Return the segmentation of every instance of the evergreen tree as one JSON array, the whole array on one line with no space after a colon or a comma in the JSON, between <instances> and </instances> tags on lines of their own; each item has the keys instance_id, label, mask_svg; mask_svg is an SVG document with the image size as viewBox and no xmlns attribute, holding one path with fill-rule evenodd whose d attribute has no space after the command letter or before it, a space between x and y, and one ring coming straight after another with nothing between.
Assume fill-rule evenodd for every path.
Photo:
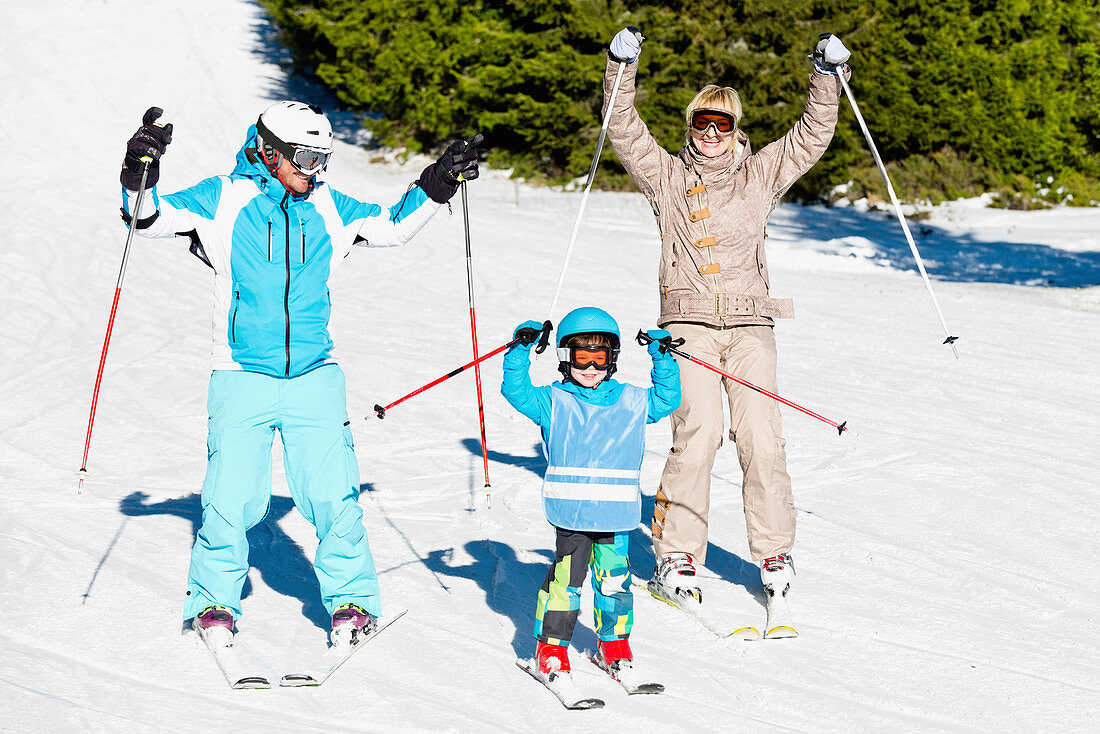
<instances>
[{"instance_id":1,"label":"evergreen tree","mask_svg":"<svg viewBox=\"0 0 1100 734\"><path fill-rule=\"evenodd\" d=\"M1089 198L1100 200L1100 10L1094 0L672 0L661 3L626 0L467 0L263 0L302 71L315 75L350 108L372 113L367 123L385 144L428 150L477 130L485 133L494 165L515 167L517 175L561 182L585 174L599 130L605 43L625 24L639 25L647 37L639 63L637 106L659 142L673 153L684 143L683 109L699 87L710 82L737 88L745 106L744 128L757 148L779 137L797 120L805 103L808 56L821 31L837 32L853 52L853 87L901 196L937 199L998 189L1034 192L1034 182L1052 178ZM832 147L792 194L807 199L823 196L832 186L854 179L856 194L883 194L881 179L846 103ZM629 186L611 150L605 150L599 182L605 186Z\"/></svg>"}]
</instances>

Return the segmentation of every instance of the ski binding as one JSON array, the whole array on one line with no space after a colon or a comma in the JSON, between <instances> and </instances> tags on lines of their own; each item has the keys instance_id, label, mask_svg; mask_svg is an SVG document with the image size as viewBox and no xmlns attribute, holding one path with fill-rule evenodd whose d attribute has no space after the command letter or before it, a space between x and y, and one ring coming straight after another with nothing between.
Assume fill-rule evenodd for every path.
<instances>
[{"instance_id":1,"label":"ski binding","mask_svg":"<svg viewBox=\"0 0 1100 734\"><path fill-rule=\"evenodd\" d=\"M314 663L304 666L302 670L285 674L280 681L281 687L295 687L320 686L355 653L389 626L407 613L405 609L378 623L369 633L352 643L336 645L327 649Z\"/></svg>"},{"instance_id":2,"label":"ski binding","mask_svg":"<svg viewBox=\"0 0 1100 734\"><path fill-rule=\"evenodd\" d=\"M239 638L230 630L223 627L201 628L196 623L193 628L211 654L230 687L234 689L269 689L271 685L268 675L258 673L259 665L254 655L243 646Z\"/></svg>"},{"instance_id":3,"label":"ski binding","mask_svg":"<svg viewBox=\"0 0 1100 734\"><path fill-rule=\"evenodd\" d=\"M599 654L588 653L587 657L595 665L606 673L623 687L629 695L644 694L659 694L664 692L665 688L662 683L650 682L633 667L632 661L626 660L618 661L618 665L614 666L608 665Z\"/></svg>"},{"instance_id":4,"label":"ski binding","mask_svg":"<svg viewBox=\"0 0 1100 734\"><path fill-rule=\"evenodd\" d=\"M601 708L605 705L602 699L585 694L573 678L570 672L557 671L546 674L539 672L536 661L529 659L518 659L516 665L537 680L556 696L566 709L576 710Z\"/></svg>"},{"instance_id":5,"label":"ski binding","mask_svg":"<svg viewBox=\"0 0 1100 734\"><path fill-rule=\"evenodd\" d=\"M686 613L693 618L703 627L719 637L737 639L745 641L756 641L762 639L759 629L753 625L736 626L732 628L704 610L702 603L702 592L697 589L678 589L675 595L668 595L660 585L651 580L642 586L649 592L652 597Z\"/></svg>"}]
</instances>

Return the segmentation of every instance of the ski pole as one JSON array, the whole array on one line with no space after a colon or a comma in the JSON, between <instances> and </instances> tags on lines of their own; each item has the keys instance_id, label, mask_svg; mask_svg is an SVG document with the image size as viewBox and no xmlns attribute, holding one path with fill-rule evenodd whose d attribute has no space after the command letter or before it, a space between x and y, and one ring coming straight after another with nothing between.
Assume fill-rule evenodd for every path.
<instances>
[{"instance_id":1,"label":"ski pole","mask_svg":"<svg viewBox=\"0 0 1100 734\"><path fill-rule=\"evenodd\" d=\"M524 337L518 337L484 355L482 355L474 360L461 366L385 406L377 404L373 407L377 417L382 420L388 410L410 398L427 390L450 378L455 376L466 370L491 358L515 345L524 341ZM543 323L539 345L535 350L540 353L546 346L552 326L549 321Z\"/></svg>"},{"instance_id":2,"label":"ski pole","mask_svg":"<svg viewBox=\"0 0 1100 734\"><path fill-rule=\"evenodd\" d=\"M678 349L684 342L683 338L673 340L669 338L666 344L663 339L661 350L671 352L691 362L706 368L724 377L769 397L783 404L796 409L837 429L839 436L849 430L846 426L846 421L839 423L830 420L806 408L767 390L722 370L714 365L699 359ZM654 340L640 329L636 338L639 344L645 346Z\"/></svg>"},{"instance_id":3,"label":"ski pole","mask_svg":"<svg viewBox=\"0 0 1100 734\"><path fill-rule=\"evenodd\" d=\"M867 125L841 68L837 70L839 78L886 185L887 190L896 214L933 304L946 336L943 343L950 346L955 357L959 358L954 342L958 340L958 336L952 336L935 295L928 275L900 205L885 167Z\"/></svg>"},{"instance_id":4,"label":"ski pole","mask_svg":"<svg viewBox=\"0 0 1100 734\"><path fill-rule=\"evenodd\" d=\"M576 241L580 225L597 169L611 116L613 112L615 99L627 64L625 61L620 61L614 85L609 100L608 108L603 120L597 143L595 154L592 160L577 216L575 220L561 268L553 299L546 320L552 319ZM644 40L640 32L634 30L640 42Z\"/></svg>"},{"instance_id":5,"label":"ski pole","mask_svg":"<svg viewBox=\"0 0 1100 734\"><path fill-rule=\"evenodd\" d=\"M151 157L146 156L141 158L143 165L142 174L122 258L103 344L94 386L81 468L78 472L79 478L77 492L81 492L83 483L87 476L87 463L99 392L107 354L127 263L133 237L137 227L137 218L140 212Z\"/></svg>"},{"instance_id":6,"label":"ski pole","mask_svg":"<svg viewBox=\"0 0 1100 734\"><path fill-rule=\"evenodd\" d=\"M466 261L472 345L473 345L474 371L480 429L484 476L485 482L486 506L491 508L491 486L489 476L489 470L483 398L480 370L480 366L478 362L478 344L476 332L476 325L472 259L467 194L467 182L463 179L460 185L465 233Z\"/></svg>"}]
</instances>

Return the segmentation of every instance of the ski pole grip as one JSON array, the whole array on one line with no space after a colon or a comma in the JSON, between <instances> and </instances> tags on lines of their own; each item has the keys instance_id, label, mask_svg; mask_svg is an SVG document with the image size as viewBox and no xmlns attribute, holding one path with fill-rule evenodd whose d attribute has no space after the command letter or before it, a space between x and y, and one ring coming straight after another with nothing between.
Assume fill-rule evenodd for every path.
<instances>
[{"instance_id":1,"label":"ski pole grip","mask_svg":"<svg viewBox=\"0 0 1100 734\"><path fill-rule=\"evenodd\" d=\"M681 346L686 342L684 338L673 339L669 336L657 340L660 345L659 350L662 354ZM655 340L642 330L640 328L636 338L640 346L647 346Z\"/></svg>"},{"instance_id":2,"label":"ski pole grip","mask_svg":"<svg viewBox=\"0 0 1100 734\"><path fill-rule=\"evenodd\" d=\"M479 146L484 140L484 136L480 132L463 141L463 147L467 150Z\"/></svg>"},{"instance_id":3,"label":"ski pole grip","mask_svg":"<svg viewBox=\"0 0 1100 734\"><path fill-rule=\"evenodd\" d=\"M544 321L538 343L535 349L536 354L540 354L544 352L548 345L550 333L554 327L552 323L549 319Z\"/></svg>"}]
</instances>

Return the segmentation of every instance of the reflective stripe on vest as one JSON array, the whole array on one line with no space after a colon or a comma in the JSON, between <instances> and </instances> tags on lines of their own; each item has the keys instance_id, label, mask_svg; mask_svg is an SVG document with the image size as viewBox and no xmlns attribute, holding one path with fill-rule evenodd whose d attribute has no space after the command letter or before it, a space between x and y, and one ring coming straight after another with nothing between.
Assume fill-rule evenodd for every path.
<instances>
[{"instance_id":1,"label":"reflective stripe on vest","mask_svg":"<svg viewBox=\"0 0 1100 734\"><path fill-rule=\"evenodd\" d=\"M545 449L549 464L543 482L543 504L548 521L557 526L572 530L609 532L632 530L640 520L640 469L643 455L648 399L647 390L630 385L625 385L617 403L607 406L592 405L557 387L551 390L551 424Z\"/></svg>"}]
</instances>

